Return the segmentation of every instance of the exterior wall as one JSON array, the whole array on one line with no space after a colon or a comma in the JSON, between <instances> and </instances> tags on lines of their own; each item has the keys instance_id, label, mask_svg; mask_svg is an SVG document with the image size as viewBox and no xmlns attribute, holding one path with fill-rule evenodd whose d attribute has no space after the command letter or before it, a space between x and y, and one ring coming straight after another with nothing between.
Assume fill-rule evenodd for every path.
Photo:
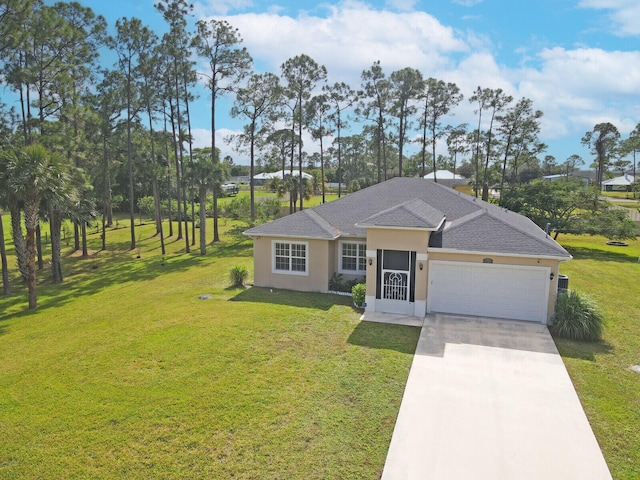
<instances>
[{"instance_id":1,"label":"exterior wall","mask_svg":"<svg viewBox=\"0 0 640 480\"><path fill-rule=\"evenodd\" d=\"M414 251L417 255L417 264L423 263L423 269L416 268L415 277L415 293L414 316L424 316L426 312L427 288L427 263L424 259L427 252L430 232L423 230L408 230L370 228L367 231L367 283L366 302L368 311L376 311L376 285L377 265L376 250L381 249L407 251ZM368 264L371 259L371 265Z\"/></svg>"},{"instance_id":2,"label":"exterior wall","mask_svg":"<svg viewBox=\"0 0 640 480\"><path fill-rule=\"evenodd\" d=\"M254 285L261 287L268 287L302 291L324 292L328 291L328 283L333 273L339 271L339 241L299 239L295 238L286 239L269 237L254 238ZM460 262L481 263L488 257L492 258L494 264L549 267L554 277L549 286L549 298L547 308L547 321L553 315L555 306L560 260L485 254L445 253L439 252L437 248L428 249L428 244L430 232L387 229L368 229L367 244L367 288L366 295L367 311L376 311L376 288L377 260L376 253L378 249L410 251L416 251L415 292L414 315L420 317L426 315L428 280L428 262L432 260ZM272 272L272 244L273 240L306 242L308 245L307 255L309 260L307 275L293 275ZM343 275L345 281L359 276ZM419 269L419 264L423 264L423 270Z\"/></svg>"},{"instance_id":3,"label":"exterior wall","mask_svg":"<svg viewBox=\"0 0 640 480\"><path fill-rule=\"evenodd\" d=\"M465 254L445 253L438 252L437 249L430 249L428 256L429 260L452 261L458 262L483 263L483 259L490 257L495 265L512 265L542 267L549 267L554 277L550 282L549 289L549 297L547 309L547 323L550 319L553 314L554 314L560 261L558 260L509 256Z\"/></svg>"},{"instance_id":4,"label":"exterior wall","mask_svg":"<svg viewBox=\"0 0 640 480\"><path fill-rule=\"evenodd\" d=\"M292 238L285 238L261 237L254 238L254 286L267 287L301 291L324 292L328 291L328 283L332 254L329 247L332 242L324 240L316 240ZM304 242L308 244L308 270L307 275L302 275L279 273L273 273L272 268L272 244L273 240L282 241Z\"/></svg>"}]
</instances>

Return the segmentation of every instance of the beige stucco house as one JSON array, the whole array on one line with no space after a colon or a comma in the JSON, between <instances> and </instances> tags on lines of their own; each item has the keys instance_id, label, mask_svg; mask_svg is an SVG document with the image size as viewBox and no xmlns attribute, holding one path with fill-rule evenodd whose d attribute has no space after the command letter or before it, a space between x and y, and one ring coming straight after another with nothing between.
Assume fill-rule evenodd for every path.
<instances>
[{"instance_id":1,"label":"beige stucco house","mask_svg":"<svg viewBox=\"0 0 640 480\"><path fill-rule=\"evenodd\" d=\"M256 286L305 291L327 292L330 277L339 272L345 279L366 277L366 310L402 314L421 317L430 312L439 312L497 317L547 323L553 313L560 262L571 259L569 253L526 217L474 198L428 180L413 178L394 178L326 204L299 212L245 231L254 241L254 282Z\"/></svg>"}]
</instances>

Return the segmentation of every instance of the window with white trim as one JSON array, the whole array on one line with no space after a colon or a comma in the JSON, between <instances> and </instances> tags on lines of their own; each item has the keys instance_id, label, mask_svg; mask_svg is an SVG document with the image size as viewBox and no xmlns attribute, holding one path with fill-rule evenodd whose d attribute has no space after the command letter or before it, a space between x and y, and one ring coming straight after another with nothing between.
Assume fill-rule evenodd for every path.
<instances>
[{"instance_id":1,"label":"window with white trim","mask_svg":"<svg viewBox=\"0 0 640 480\"><path fill-rule=\"evenodd\" d=\"M357 273L361 274L366 273L366 243L360 242L340 242L340 258L339 271L343 273Z\"/></svg>"},{"instance_id":2,"label":"window with white trim","mask_svg":"<svg viewBox=\"0 0 640 480\"><path fill-rule=\"evenodd\" d=\"M273 241L272 245L273 257L273 273L279 273L297 275L308 275L308 244L305 242L293 242Z\"/></svg>"}]
</instances>

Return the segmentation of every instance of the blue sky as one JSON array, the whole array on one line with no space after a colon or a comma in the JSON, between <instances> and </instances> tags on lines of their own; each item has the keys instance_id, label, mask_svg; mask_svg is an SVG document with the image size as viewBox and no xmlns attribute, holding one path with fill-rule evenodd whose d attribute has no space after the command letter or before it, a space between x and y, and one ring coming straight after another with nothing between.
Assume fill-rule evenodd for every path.
<instances>
[{"instance_id":1,"label":"blue sky","mask_svg":"<svg viewBox=\"0 0 640 480\"><path fill-rule=\"evenodd\" d=\"M446 0L326 1L200 0L195 2L195 18L215 17L226 20L239 30L258 70L279 73L279 66L289 58L304 53L327 67L329 82L344 81L356 88L360 86L360 73L378 59L386 73L408 66L420 69L424 76L455 82L465 96L450 123L474 122L473 106L466 100L476 87L501 88L517 99L524 96L533 100L535 108L543 111L541 139L550 146L546 153L555 156L560 164L573 153L581 155L589 165L591 158L589 151L580 145L580 138L597 123L608 121L617 126L625 138L640 120L640 2L633 0ZM138 17L161 35L165 27L151 0L79 0L105 17L111 26L121 16ZM195 143L204 147L209 136L208 98L205 91L193 106ZM218 139L242 128L242 124L227 117L229 102L221 105L217 117ZM245 159L218 141L224 153L232 155L237 163L245 163Z\"/></svg>"}]
</instances>

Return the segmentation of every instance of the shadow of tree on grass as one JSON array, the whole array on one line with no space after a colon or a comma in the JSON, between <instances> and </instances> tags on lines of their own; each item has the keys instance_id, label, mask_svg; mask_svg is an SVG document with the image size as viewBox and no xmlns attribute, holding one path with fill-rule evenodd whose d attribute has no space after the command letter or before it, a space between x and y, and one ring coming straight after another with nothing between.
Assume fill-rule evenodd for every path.
<instances>
[{"instance_id":1,"label":"shadow of tree on grass","mask_svg":"<svg viewBox=\"0 0 640 480\"><path fill-rule=\"evenodd\" d=\"M576 259L585 259L610 262L631 263L638 263L638 258L628 253L617 252L583 247L565 247L570 254ZM622 249L626 247L618 247Z\"/></svg>"},{"instance_id":2,"label":"shadow of tree on grass","mask_svg":"<svg viewBox=\"0 0 640 480\"><path fill-rule=\"evenodd\" d=\"M411 355L415 353L418 340L420 336L421 328L417 327L406 326L360 321L348 338L348 343L351 344L374 349L392 350Z\"/></svg>"},{"instance_id":3,"label":"shadow of tree on grass","mask_svg":"<svg viewBox=\"0 0 640 480\"><path fill-rule=\"evenodd\" d=\"M302 292L260 287L251 287L243 290L229 300L231 301L242 302L254 302L283 305L304 308L314 308L326 311L335 305L350 305L351 298L330 294Z\"/></svg>"}]
</instances>

